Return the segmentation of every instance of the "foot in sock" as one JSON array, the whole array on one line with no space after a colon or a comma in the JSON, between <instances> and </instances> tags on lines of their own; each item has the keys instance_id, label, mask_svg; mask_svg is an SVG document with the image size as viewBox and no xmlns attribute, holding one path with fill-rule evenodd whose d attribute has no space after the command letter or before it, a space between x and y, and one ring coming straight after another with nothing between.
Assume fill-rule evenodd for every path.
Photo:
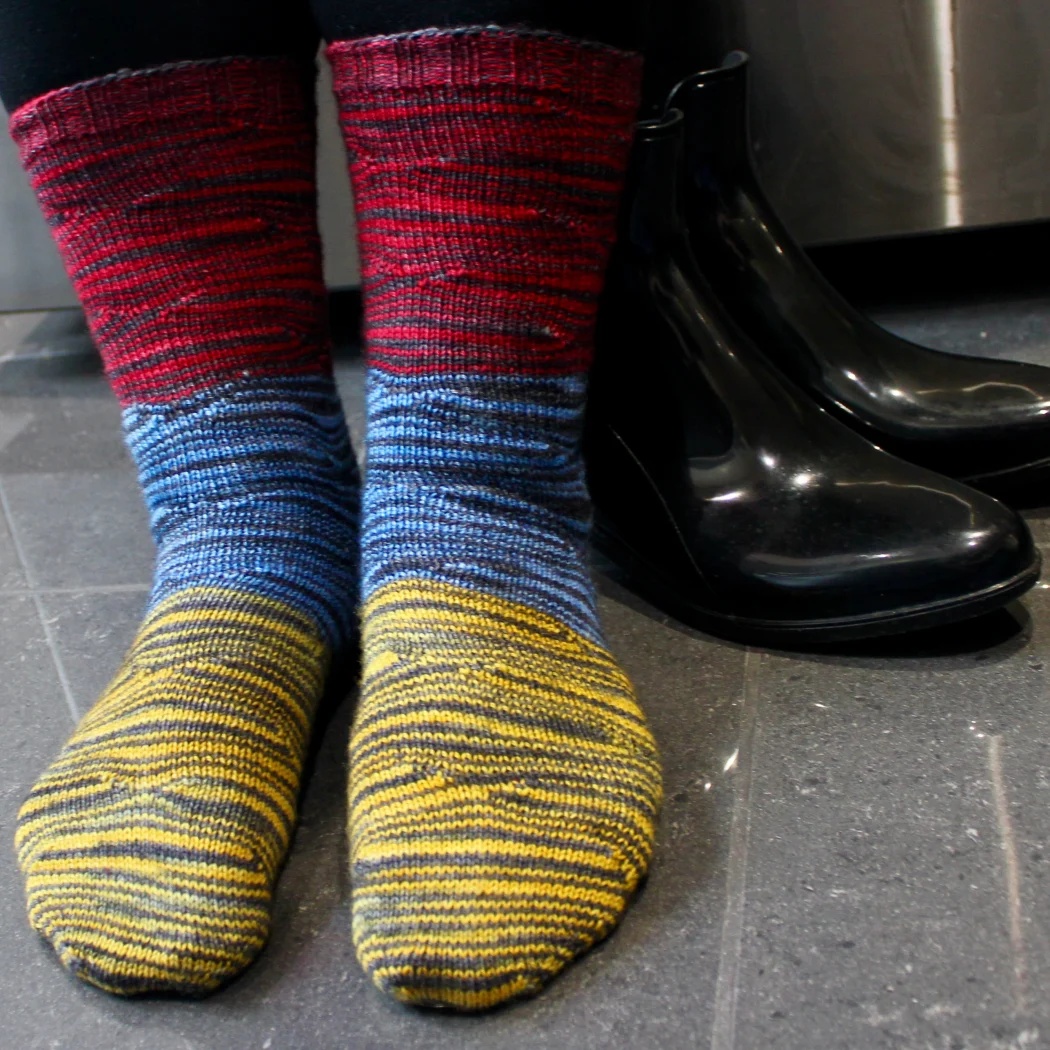
<instances>
[{"instance_id":1,"label":"foot in sock","mask_svg":"<svg viewBox=\"0 0 1050 1050\"><path fill-rule=\"evenodd\" d=\"M550 35L477 28L343 42L330 47L356 198L366 297L368 435L362 542L364 680L351 743L350 819L353 932L359 959L377 984L404 1002L478 1010L533 992L614 927L649 864L660 791L659 757L631 687L602 640L585 554L589 511L580 453L580 432L594 320L637 103L639 62L632 56Z\"/></svg>"},{"instance_id":2,"label":"foot in sock","mask_svg":"<svg viewBox=\"0 0 1050 1050\"><path fill-rule=\"evenodd\" d=\"M313 717L333 655L352 635L356 598L356 470L324 343L324 299L314 204L314 138L310 86L290 59L233 59L112 76L46 95L16 112L11 125L27 170L83 303L122 407L127 443L140 472L158 551L155 584L146 618L117 676L36 786L21 811L16 844L26 882L30 920L73 973L113 993L207 993L248 965L267 939L274 885L294 827L299 781Z\"/></svg>"}]
</instances>

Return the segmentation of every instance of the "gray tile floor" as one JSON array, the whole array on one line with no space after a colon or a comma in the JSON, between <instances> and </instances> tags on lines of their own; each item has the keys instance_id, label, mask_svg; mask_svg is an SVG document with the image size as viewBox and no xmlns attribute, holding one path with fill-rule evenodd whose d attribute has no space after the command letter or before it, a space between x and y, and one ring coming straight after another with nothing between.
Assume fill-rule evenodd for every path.
<instances>
[{"instance_id":1,"label":"gray tile floor","mask_svg":"<svg viewBox=\"0 0 1050 1050\"><path fill-rule=\"evenodd\" d=\"M635 681L665 755L667 796L657 863L647 886L619 932L536 999L480 1019L414 1012L387 1001L364 982L350 948L344 849L343 754L350 704L345 702L326 728L290 862L280 884L274 941L246 976L207 1002L113 1000L68 978L25 924L19 879L9 844L19 801L117 665L138 621L150 577L151 548L134 478L119 439L117 412L75 313L0 315L0 1050L459 1050L701 1048L711 1050L1026 1050L1050 1047L1050 617L1050 592L1044 584L1013 609L954 631L823 655L747 651L679 627L603 578L603 613L610 641ZM944 348L1003 354L1050 363L1050 299L883 313L887 325ZM361 428L361 367L350 360L339 368L357 437ZM1050 543L1050 521L1032 516L1040 542Z\"/></svg>"}]
</instances>

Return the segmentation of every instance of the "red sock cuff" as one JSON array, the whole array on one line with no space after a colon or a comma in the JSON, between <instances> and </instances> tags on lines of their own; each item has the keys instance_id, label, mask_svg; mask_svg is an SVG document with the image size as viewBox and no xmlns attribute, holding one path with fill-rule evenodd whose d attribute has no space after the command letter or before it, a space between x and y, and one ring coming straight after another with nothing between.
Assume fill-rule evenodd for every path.
<instances>
[{"instance_id":1,"label":"red sock cuff","mask_svg":"<svg viewBox=\"0 0 1050 1050\"><path fill-rule=\"evenodd\" d=\"M507 86L536 92L556 94L577 105L606 105L637 110L643 60L639 55L546 32L509 30L492 27L470 27L456 30L431 30L331 43L326 52L337 66L340 83L349 89L365 92L406 92L431 89Z\"/></svg>"},{"instance_id":2,"label":"red sock cuff","mask_svg":"<svg viewBox=\"0 0 1050 1050\"><path fill-rule=\"evenodd\" d=\"M124 71L55 90L26 103L10 116L10 131L20 149L25 164L37 147L80 138L122 135L133 126L148 135L188 124L207 127L241 120L251 126L282 127L312 120L313 106L312 87L300 63L290 58L233 58L170 64L145 71Z\"/></svg>"},{"instance_id":3,"label":"red sock cuff","mask_svg":"<svg viewBox=\"0 0 1050 1050\"><path fill-rule=\"evenodd\" d=\"M399 374L435 371L560 375L582 372L589 366L596 305L611 244L638 102L641 60L636 56L546 33L474 28L465 30L433 31L336 43L329 48L354 187L366 304L365 324L369 361L376 367Z\"/></svg>"},{"instance_id":4,"label":"red sock cuff","mask_svg":"<svg viewBox=\"0 0 1050 1050\"><path fill-rule=\"evenodd\" d=\"M168 401L223 384L253 378L329 372L324 291L316 218L314 101L301 65L290 58L233 58L173 65L135 73L120 73L55 91L24 105L13 115L12 128L26 170L84 308L112 383L122 403Z\"/></svg>"}]
</instances>

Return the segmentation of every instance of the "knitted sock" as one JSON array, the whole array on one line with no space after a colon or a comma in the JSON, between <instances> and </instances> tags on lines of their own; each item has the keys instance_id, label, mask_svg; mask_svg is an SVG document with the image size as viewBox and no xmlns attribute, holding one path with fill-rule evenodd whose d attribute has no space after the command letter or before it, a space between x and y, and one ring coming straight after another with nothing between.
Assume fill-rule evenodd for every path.
<instances>
[{"instance_id":1,"label":"knitted sock","mask_svg":"<svg viewBox=\"0 0 1050 1050\"><path fill-rule=\"evenodd\" d=\"M26 801L20 815L16 846L26 879L30 920L76 975L108 991L207 993L249 963L267 939L273 887L293 829L300 776L312 718L332 655L351 633L356 599L356 474L345 425L330 373L314 197L314 138L310 86L290 59L235 59L185 64L104 78L45 95L14 113L11 131L86 311L120 401L129 449L140 471L158 551L155 584L146 619L119 673Z\"/></svg>"},{"instance_id":2,"label":"knitted sock","mask_svg":"<svg viewBox=\"0 0 1050 1050\"><path fill-rule=\"evenodd\" d=\"M404 1002L477 1010L532 992L614 927L649 863L660 785L658 756L631 687L602 641L585 555L589 512L580 455L580 428L593 325L636 108L639 62L632 56L546 34L470 28L336 43L329 48L351 161L365 280L368 354L368 463L363 501L364 681L351 744L350 820L354 934L359 960L377 984Z\"/></svg>"}]
</instances>

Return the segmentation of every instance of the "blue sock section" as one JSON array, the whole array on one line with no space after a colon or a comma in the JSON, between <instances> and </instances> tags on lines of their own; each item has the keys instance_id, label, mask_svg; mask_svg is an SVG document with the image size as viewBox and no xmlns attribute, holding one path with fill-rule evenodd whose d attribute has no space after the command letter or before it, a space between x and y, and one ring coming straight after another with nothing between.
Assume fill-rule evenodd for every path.
<instances>
[{"instance_id":1,"label":"blue sock section","mask_svg":"<svg viewBox=\"0 0 1050 1050\"><path fill-rule=\"evenodd\" d=\"M190 585L226 586L284 601L312 616L335 648L345 643L356 631L359 481L342 410L333 382L325 377L298 377L220 388L171 404L132 406L124 410L123 421L127 444L139 470L158 554L151 606Z\"/></svg>"},{"instance_id":2,"label":"blue sock section","mask_svg":"<svg viewBox=\"0 0 1050 1050\"><path fill-rule=\"evenodd\" d=\"M545 611L589 639L602 644L586 553L590 511L580 450L580 428L586 392L586 377L419 374L402 377L373 368L369 371L367 471L363 502L362 584L365 597L393 579L423 578L467 587Z\"/></svg>"}]
</instances>

